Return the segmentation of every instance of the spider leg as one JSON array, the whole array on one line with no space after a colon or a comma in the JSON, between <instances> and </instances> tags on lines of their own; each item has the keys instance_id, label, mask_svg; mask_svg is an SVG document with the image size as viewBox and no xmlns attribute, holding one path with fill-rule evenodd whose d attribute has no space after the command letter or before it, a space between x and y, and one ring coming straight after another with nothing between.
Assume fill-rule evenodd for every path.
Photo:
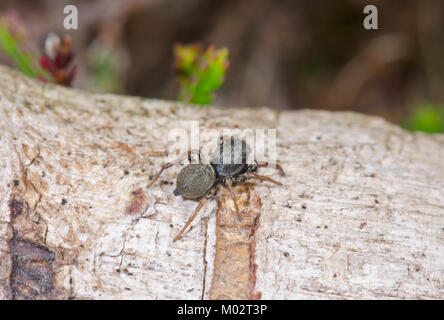
<instances>
[{"instance_id":1,"label":"spider leg","mask_svg":"<svg viewBox=\"0 0 444 320\"><path fill-rule=\"evenodd\" d=\"M231 178L225 179L227 188L228 189L233 200L236 212L239 218L241 218L241 216L239 208L237 202L237 200L232 188L232 182Z\"/></svg>"},{"instance_id":2,"label":"spider leg","mask_svg":"<svg viewBox=\"0 0 444 320\"><path fill-rule=\"evenodd\" d=\"M161 165L161 169L159 171L154 177L153 179L148 186L151 187L157 180L163 172L164 170L169 168L173 166L174 165L178 164L184 160L188 159L191 163L192 161L191 154L195 151L199 151L199 164L200 162L202 157L201 156L201 151L199 150L194 150L190 149L190 150L183 154L177 159L170 162L165 163Z\"/></svg>"},{"instance_id":3,"label":"spider leg","mask_svg":"<svg viewBox=\"0 0 444 320\"><path fill-rule=\"evenodd\" d=\"M209 199L216 194L217 190L217 187L219 183L219 178L217 178L212 188L208 191L207 192L205 195L206 198Z\"/></svg>"},{"instance_id":4,"label":"spider leg","mask_svg":"<svg viewBox=\"0 0 444 320\"><path fill-rule=\"evenodd\" d=\"M279 164L275 163L276 164L271 164L268 162L258 163L257 160L254 164L250 165L248 169L246 170L249 172L253 172L257 170L258 168L263 167L273 167L279 171L279 173L281 176L285 176L285 173L283 169Z\"/></svg>"},{"instance_id":5,"label":"spider leg","mask_svg":"<svg viewBox=\"0 0 444 320\"><path fill-rule=\"evenodd\" d=\"M283 184L271 178L266 176L260 175L254 172L251 172L247 174L246 175L247 178L255 179L263 181L267 181L271 182L280 186Z\"/></svg>"},{"instance_id":6,"label":"spider leg","mask_svg":"<svg viewBox=\"0 0 444 320\"><path fill-rule=\"evenodd\" d=\"M203 197L200 201L193 214L181 230L176 236L173 240L173 242L177 241L181 236L183 233L194 219L203 206L206 202L207 201L207 197Z\"/></svg>"},{"instance_id":7,"label":"spider leg","mask_svg":"<svg viewBox=\"0 0 444 320\"><path fill-rule=\"evenodd\" d=\"M238 176L233 178L233 183L237 184L244 183L248 178L248 177L244 175L240 175Z\"/></svg>"}]
</instances>

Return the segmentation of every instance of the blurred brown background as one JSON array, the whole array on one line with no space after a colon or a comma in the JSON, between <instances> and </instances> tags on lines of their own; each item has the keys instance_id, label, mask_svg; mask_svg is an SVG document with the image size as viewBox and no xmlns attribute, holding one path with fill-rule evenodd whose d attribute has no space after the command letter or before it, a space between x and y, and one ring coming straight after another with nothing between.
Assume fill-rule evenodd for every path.
<instances>
[{"instance_id":1,"label":"blurred brown background","mask_svg":"<svg viewBox=\"0 0 444 320\"><path fill-rule=\"evenodd\" d=\"M279 109L304 108L318 108L334 110L345 109L383 116L391 121L401 123L411 108L423 101L444 102L444 1L438 0L417 1L411 0L362 1L356 0L321 1L283 0L229 0L221 1L199 0L110 0L84 1L46 0L23 1L1 0L0 11L15 9L20 15L36 48L42 50L45 36L50 31L72 35L78 70L73 86L96 91L116 92L153 98L175 99L179 90L172 71L173 58L172 49L174 43L200 42L228 48L230 52L230 68L215 104L242 107L267 106ZM63 30L63 7L68 4L75 4L79 11L79 30ZM365 30L363 26L364 8L368 4L376 5L379 13L379 30ZM0 64L11 64L10 60L0 53Z\"/></svg>"}]
</instances>

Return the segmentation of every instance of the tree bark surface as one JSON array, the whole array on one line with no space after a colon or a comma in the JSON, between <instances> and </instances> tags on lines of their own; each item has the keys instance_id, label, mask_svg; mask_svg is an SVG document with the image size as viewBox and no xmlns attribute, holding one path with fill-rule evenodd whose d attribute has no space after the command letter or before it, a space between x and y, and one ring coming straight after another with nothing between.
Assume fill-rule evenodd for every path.
<instances>
[{"instance_id":1,"label":"tree bark surface","mask_svg":"<svg viewBox=\"0 0 444 320\"><path fill-rule=\"evenodd\" d=\"M307 111L275 111L265 108L255 109L201 108L173 102L91 93L42 83L25 77L5 67L0 67L0 299L7 299L307 299L444 299L444 136L408 132L379 118L346 112ZM238 219L228 192L223 187L204 207L180 240L173 242L174 237L192 213L198 202L173 196L175 178L181 166L170 168L152 187L148 187L150 180L167 158L168 134L174 127L188 129L190 120L199 120L200 129L245 128L277 128L278 159L287 174L283 178L271 169L260 169L261 173L283 182L282 187L265 182L253 182L235 187L242 218Z\"/></svg>"}]
</instances>

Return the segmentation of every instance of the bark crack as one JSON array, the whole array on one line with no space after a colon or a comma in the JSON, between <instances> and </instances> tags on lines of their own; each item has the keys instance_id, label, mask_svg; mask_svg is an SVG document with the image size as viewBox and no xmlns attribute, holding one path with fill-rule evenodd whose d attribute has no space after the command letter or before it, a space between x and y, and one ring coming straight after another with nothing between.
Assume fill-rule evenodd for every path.
<instances>
[{"instance_id":1,"label":"bark crack","mask_svg":"<svg viewBox=\"0 0 444 320\"><path fill-rule=\"evenodd\" d=\"M253 191L252 185L241 185L236 187L235 191L238 196L238 203L239 209L245 214L239 219L234 208L233 200L228 191L222 188L218 199L218 208L216 216L216 250L212 283L210 294L210 299L260 299L261 293L255 293L256 273L255 253L256 241L255 236L259 223L262 205L258 194Z\"/></svg>"},{"instance_id":2,"label":"bark crack","mask_svg":"<svg viewBox=\"0 0 444 320\"><path fill-rule=\"evenodd\" d=\"M209 218L205 216L202 220L204 227L204 241L203 260L203 265L204 267L203 271L202 290L201 300L205 299L204 298L206 286L207 266L208 263L206 259L207 250L208 236L208 222Z\"/></svg>"}]
</instances>

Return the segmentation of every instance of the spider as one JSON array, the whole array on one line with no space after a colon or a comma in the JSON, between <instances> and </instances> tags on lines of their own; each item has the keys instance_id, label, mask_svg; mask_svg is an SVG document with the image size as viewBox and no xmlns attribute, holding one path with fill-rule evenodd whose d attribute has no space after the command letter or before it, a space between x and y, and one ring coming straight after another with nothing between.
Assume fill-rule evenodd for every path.
<instances>
[{"instance_id":1,"label":"spider","mask_svg":"<svg viewBox=\"0 0 444 320\"><path fill-rule=\"evenodd\" d=\"M199 203L192 215L173 241L177 241L197 215L208 199L215 195L219 184L224 185L228 190L233 200L237 215L241 217L236 197L233 191L233 184L242 183L249 179L255 179L264 181L268 181L277 185L281 186L281 183L269 177L257 174L258 167L269 167L269 162L259 163L256 161L252 164L247 164L247 158L251 150L244 140L234 137L225 138L221 137L220 142L209 163L200 163L201 157L201 153L199 149L199 163L191 163L185 166L179 173L176 179L176 188L173 192L176 196L180 195L185 198L192 199L200 199ZM150 188L160 176L164 170L187 159L191 162L191 154L194 150L190 150L179 158L171 162L164 163L149 185ZM282 168L279 164L275 164L276 168L283 177L285 174Z\"/></svg>"}]
</instances>

